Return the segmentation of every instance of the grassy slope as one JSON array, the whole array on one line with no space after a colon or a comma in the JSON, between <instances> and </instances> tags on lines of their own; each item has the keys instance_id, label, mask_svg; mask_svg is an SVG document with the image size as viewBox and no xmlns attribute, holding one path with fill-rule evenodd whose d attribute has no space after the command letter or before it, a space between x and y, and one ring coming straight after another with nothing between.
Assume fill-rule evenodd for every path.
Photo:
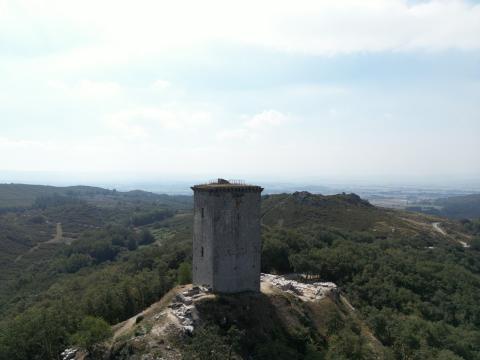
<instances>
[{"instance_id":1,"label":"grassy slope","mask_svg":"<svg viewBox=\"0 0 480 360\"><path fill-rule=\"evenodd\" d=\"M158 208L176 210L190 208L191 197L161 195L140 191L134 191L123 193L93 187L79 186L63 188L48 186L13 184L0 184L0 204L16 210L0 212L0 304L16 296L8 290L12 285L19 286L24 282L22 278L28 269L41 268L51 260L61 250L64 245L46 243L55 236L56 223L61 223L63 228L63 236L72 239L76 239L85 231L101 228L109 224L126 224L133 215L139 212ZM43 209L30 207L37 197L54 194L73 196L81 200L60 206L53 206ZM32 293L40 290L44 287L40 285L31 289ZM181 228L175 220L174 227Z\"/></svg>"},{"instance_id":2,"label":"grassy slope","mask_svg":"<svg viewBox=\"0 0 480 360\"><path fill-rule=\"evenodd\" d=\"M453 242L464 241L468 242L470 238L464 233L460 225L454 221L430 215L374 207L354 194L343 194L327 196L310 194L305 192L290 194L284 194L265 196L262 205L262 224L271 227L299 228L310 227L321 227L329 229L339 229L343 231L362 232L374 234L376 238L387 238L393 235L397 236L410 237L420 236L431 240L433 245L436 241L448 241ZM438 221L449 236L444 236L434 229L432 224Z\"/></svg>"}]
</instances>

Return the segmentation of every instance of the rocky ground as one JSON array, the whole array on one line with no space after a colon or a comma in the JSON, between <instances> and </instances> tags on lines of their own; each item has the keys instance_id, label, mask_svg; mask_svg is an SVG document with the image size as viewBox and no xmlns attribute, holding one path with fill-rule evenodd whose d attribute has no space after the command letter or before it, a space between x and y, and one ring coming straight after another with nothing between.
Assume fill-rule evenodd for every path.
<instances>
[{"instance_id":1,"label":"rocky ground","mask_svg":"<svg viewBox=\"0 0 480 360\"><path fill-rule=\"evenodd\" d=\"M201 302L209 299L213 299L217 296L207 288L199 286L186 285L175 288L160 301L134 317L114 326L114 335L111 341L99 348L99 353L90 358L82 351L75 349L67 349L62 355L62 360L79 360L91 358L143 360L174 360L182 358L178 344L187 336L191 336L203 321L196 306ZM334 298L338 297L338 288L334 283L326 282L303 283L299 281L281 276L269 274L261 274L261 285L262 293L267 295L275 293L287 293L305 302L317 302L328 296Z\"/></svg>"},{"instance_id":2,"label":"rocky ground","mask_svg":"<svg viewBox=\"0 0 480 360\"><path fill-rule=\"evenodd\" d=\"M267 286L272 286L295 296L304 301L313 301L320 300L328 296L336 296L338 289L335 283L327 282L323 282L305 283L290 279L283 276L268 274L261 274L261 281L264 293Z\"/></svg>"}]
</instances>

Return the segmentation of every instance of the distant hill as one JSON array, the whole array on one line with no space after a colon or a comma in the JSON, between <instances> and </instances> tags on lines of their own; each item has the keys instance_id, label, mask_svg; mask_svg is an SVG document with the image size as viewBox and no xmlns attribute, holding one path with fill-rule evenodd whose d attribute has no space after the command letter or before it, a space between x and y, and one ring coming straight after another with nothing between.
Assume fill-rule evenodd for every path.
<instances>
[{"instance_id":1,"label":"distant hill","mask_svg":"<svg viewBox=\"0 0 480 360\"><path fill-rule=\"evenodd\" d=\"M271 227L279 227L301 229L314 226L326 229L337 229L350 232L367 233L379 239L395 236L418 237L432 241L445 240L443 236L431 225L436 222L441 222L443 227L448 230L451 240L464 241L463 228L456 222L430 215L398 210L394 210L373 206L367 201L354 194L320 195L307 192L297 192L290 194L267 195L263 197L262 206L262 224Z\"/></svg>"},{"instance_id":2,"label":"distant hill","mask_svg":"<svg viewBox=\"0 0 480 360\"><path fill-rule=\"evenodd\" d=\"M480 219L480 194L472 194L470 195L465 195L436 199L431 205L421 205L408 207L406 210L423 212L429 214L447 217L453 219Z\"/></svg>"},{"instance_id":3,"label":"distant hill","mask_svg":"<svg viewBox=\"0 0 480 360\"><path fill-rule=\"evenodd\" d=\"M113 191L95 187L83 186L60 187L41 185L15 184L0 184L0 208L7 208L26 207L31 206L38 197L45 196L49 196L54 194L63 195L88 196L102 194L102 195L111 194Z\"/></svg>"},{"instance_id":4,"label":"distant hill","mask_svg":"<svg viewBox=\"0 0 480 360\"><path fill-rule=\"evenodd\" d=\"M480 218L480 194L473 194L471 195L459 196L442 199L438 199L435 204L442 207L440 211L440 215L445 216L451 218L459 219L466 218L470 219L475 218Z\"/></svg>"},{"instance_id":5,"label":"distant hill","mask_svg":"<svg viewBox=\"0 0 480 360\"><path fill-rule=\"evenodd\" d=\"M107 204L113 200L123 200L132 201L136 200L149 201L160 201L171 206L178 206L182 204L188 206L193 202L191 196L172 196L161 194L157 194L140 190L136 190L124 192L89 186L77 186L61 187L41 185L17 184L0 184L0 209L13 209L18 208L31 207L38 198L56 195L73 197L97 203L97 205L101 203Z\"/></svg>"},{"instance_id":6,"label":"distant hill","mask_svg":"<svg viewBox=\"0 0 480 360\"><path fill-rule=\"evenodd\" d=\"M312 194L308 192L296 192L291 194L267 195L263 197L262 208L262 219L264 223L269 225L298 226L317 221L326 225L342 227L358 230L364 230L370 227L372 221L377 221L384 220L388 211L372 206L368 201L361 199L357 194L320 195Z\"/></svg>"},{"instance_id":7,"label":"distant hill","mask_svg":"<svg viewBox=\"0 0 480 360\"><path fill-rule=\"evenodd\" d=\"M50 239L54 236L56 223L62 223L64 236L75 238L85 230L103 227L109 224L149 224L163 217L165 211L174 212L178 210L191 209L192 197L188 196L172 196L147 192L139 190L123 192L96 187L84 186L57 187L51 186L20 184L0 184L0 266L5 262L9 262L20 254L37 245Z\"/></svg>"},{"instance_id":8,"label":"distant hill","mask_svg":"<svg viewBox=\"0 0 480 360\"><path fill-rule=\"evenodd\" d=\"M191 208L192 197L162 195L138 190L126 192L122 192L95 187L83 186L60 187L22 184L0 184L0 313L3 294L8 293L6 289L8 280L17 279L25 270L26 266L50 261L62 246L62 243L70 243L86 232L100 229L110 226L133 226L150 225L169 217L176 212ZM54 241L56 234L57 224L61 224L62 234L61 241Z\"/></svg>"}]
</instances>

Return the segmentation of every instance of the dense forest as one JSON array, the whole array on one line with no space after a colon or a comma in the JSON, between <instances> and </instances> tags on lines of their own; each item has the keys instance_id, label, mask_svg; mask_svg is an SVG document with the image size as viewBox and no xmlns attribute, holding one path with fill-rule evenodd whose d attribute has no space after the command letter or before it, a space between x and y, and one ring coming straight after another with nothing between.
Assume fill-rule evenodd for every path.
<instances>
[{"instance_id":1,"label":"dense forest","mask_svg":"<svg viewBox=\"0 0 480 360\"><path fill-rule=\"evenodd\" d=\"M367 327L379 341L384 359L480 359L480 240L479 221L454 222L431 217L376 208L352 193L329 196L296 193L265 196L262 203L262 271L272 273L304 273L309 279L335 282L358 313L358 319L342 318L335 309L325 310L326 333L313 335L307 318L293 334L274 324L265 325L261 334L241 326L246 323L245 314L238 314L237 325L226 328L213 320L180 345L186 359L222 358L218 354L232 353L241 358L268 359L378 359L368 346L362 327ZM177 199L138 193L130 197L123 194L103 193L84 195L61 193L40 195L27 206L4 212L0 217L1 234L0 337L0 359L55 359L67 346L78 345L88 348L111 335L110 326L131 317L158 300L175 285L190 282L191 242L191 203L185 198ZM216 311L233 312L235 300L226 298L214 304ZM56 223L61 223L68 242L47 243L55 234ZM438 233L430 224L440 220L448 236ZM461 246L460 239L468 239L470 247ZM270 304L261 303L266 313Z\"/></svg>"},{"instance_id":2,"label":"dense forest","mask_svg":"<svg viewBox=\"0 0 480 360\"><path fill-rule=\"evenodd\" d=\"M73 343L88 345L109 334L104 329L135 314L159 298L175 284L186 277L178 270L190 257L190 222L178 224L174 217L190 207L191 199L184 197L168 197L141 192L123 193L96 190L85 193L63 191L46 195L42 187L42 194L30 202L30 206L24 208L16 206L0 215L1 282L0 289L0 359L57 359L60 352ZM55 223L62 223L64 242L48 243L55 235Z\"/></svg>"}]
</instances>

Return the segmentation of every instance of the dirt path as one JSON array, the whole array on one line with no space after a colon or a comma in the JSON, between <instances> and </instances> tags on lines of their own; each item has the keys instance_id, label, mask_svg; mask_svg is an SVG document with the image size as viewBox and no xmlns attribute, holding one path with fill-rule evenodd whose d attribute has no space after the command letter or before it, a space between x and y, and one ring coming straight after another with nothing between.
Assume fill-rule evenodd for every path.
<instances>
[{"instance_id":1,"label":"dirt path","mask_svg":"<svg viewBox=\"0 0 480 360\"><path fill-rule=\"evenodd\" d=\"M348 310L349 314L354 321L359 325L362 333L365 337L369 339L368 345L377 356L375 357L378 359L383 359L383 345L373 333L369 327L365 323L358 315L354 308L348 300L347 298L340 294L340 301L343 306Z\"/></svg>"},{"instance_id":2,"label":"dirt path","mask_svg":"<svg viewBox=\"0 0 480 360\"><path fill-rule=\"evenodd\" d=\"M15 263L21 260L25 255L30 254L39 249L39 247L43 244L61 243L65 240L63 236L63 231L62 224L57 222L56 227L56 231L55 236L51 239L45 242L42 242L37 244L33 247L29 249L26 253L19 255L14 261Z\"/></svg>"},{"instance_id":3,"label":"dirt path","mask_svg":"<svg viewBox=\"0 0 480 360\"><path fill-rule=\"evenodd\" d=\"M146 317L166 307L172 300L177 293L184 289L188 288L188 286L179 286L172 289L166 294L157 302L153 304L141 312L126 320L120 323L113 326L112 330L114 334L111 340L111 344L112 343L121 336L128 333L130 331L135 327L137 318L138 316L142 316Z\"/></svg>"},{"instance_id":4,"label":"dirt path","mask_svg":"<svg viewBox=\"0 0 480 360\"><path fill-rule=\"evenodd\" d=\"M432 225L433 229L438 232L444 236L448 237L459 243L465 248L469 248L470 246L470 245L466 243L466 242L455 238L447 234L445 230L440 227L441 223L439 222L433 222Z\"/></svg>"},{"instance_id":5,"label":"dirt path","mask_svg":"<svg viewBox=\"0 0 480 360\"><path fill-rule=\"evenodd\" d=\"M429 222L422 222L417 220L409 219L411 218L402 217L401 219L411 224L424 229L427 230L431 227L431 223ZM418 228L415 229L418 230Z\"/></svg>"},{"instance_id":6,"label":"dirt path","mask_svg":"<svg viewBox=\"0 0 480 360\"><path fill-rule=\"evenodd\" d=\"M347 307L352 314L355 312L355 309L347 299L342 295L340 295L340 299L343 305Z\"/></svg>"},{"instance_id":7,"label":"dirt path","mask_svg":"<svg viewBox=\"0 0 480 360\"><path fill-rule=\"evenodd\" d=\"M439 222L434 222L433 224L432 222L433 229L441 234L445 236L447 236L447 234L440 226L441 223Z\"/></svg>"},{"instance_id":8,"label":"dirt path","mask_svg":"<svg viewBox=\"0 0 480 360\"><path fill-rule=\"evenodd\" d=\"M56 233L53 239L47 241L46 243L57 243L62 242L63 238L63 230L62 225L61 223L57 223L56 226Z\"/></svg>"},{"instance_id":9,"label":"dirt path","mask_svg":"<svg viewBox=\"0 0 480 360\"><path fill-rule=\"evenodd\" d=\"M138 314L122 323L119 328L114 330L114 334L112 340L113 341L114 341L120 336L126 333L132 329L136 323L136 321L137 317L143 315L144 311L143 313Z\"/></svg>"},{"instance_id":10,"label":"dirt path","mask_svg":"<svg viewBox=\"0 0 480 360\"><path fill-rule=\"evenodd\" d=\"M460 244L465 248L469 248L471 246L466 242L458 239L460 236L464 238L468 239L468 236L465 235L455 231L455 236L446 232L441 226L442 222L432 222L434 223L426 222L422 222L411 219L410 219L403 217L403 220L421 227L425 229L430 227L436 232L447 238L451 239L451 240Z\"/></svg>"}]
</instances>

